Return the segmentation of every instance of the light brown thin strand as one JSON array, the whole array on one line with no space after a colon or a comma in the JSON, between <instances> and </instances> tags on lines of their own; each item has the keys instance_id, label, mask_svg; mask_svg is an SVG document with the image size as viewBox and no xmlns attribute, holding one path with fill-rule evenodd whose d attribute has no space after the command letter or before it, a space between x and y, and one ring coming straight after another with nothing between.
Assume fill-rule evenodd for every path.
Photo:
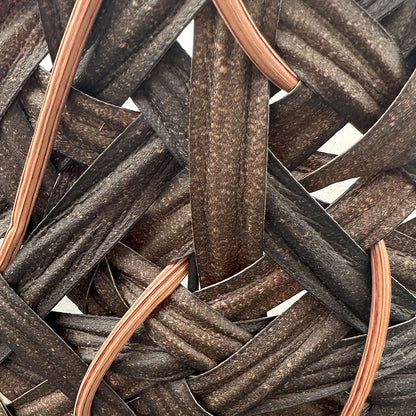
<instances>
[{"instance_id":1,"label":"light brown thin strand","mask_svg":"<svg viewBox=\"0 0 416 416\"><path fill-rule=\"evenodd\" d=\"M225 22L237 41L248 56L257 67L269 80L282 89L289 92L295 88L299 81L298 77L294 72L270 45L261 33L241 0L213 0L216 7Z\"/></svg>"},{"instance_id":2,"label":"light brown thin strand","mask_svg":"<svg viewBox=\"0 0 416 416\"><path fill-rule=\"evenodd\" d=\"M368 333L364 351L356 377L346 405L345 405L341 416L359 416L364 406L366 400L371 390L381 359L386 340L390 314L391 298L391 281L389 259L385 243L383 239L371 248L372 276L372 296L371 313Z\"/></svg>"},{"instance_id":3,"label":"light brown thin strand","mask_svg":"<svg viewBox=\"0 0 416 416\"><path fill-rule=\"evenodd\" d=\"M59 49L43 103L36 126L16 196L10 224L0 248L0 272L4 271L14 258L23 240L42 180L51 152L60 118L85 43L101 4L103 0L77 0L71 15Z\"/></svg>"},{"instance_id":4,"label":"light brown thin strand","mask_svg":"<svg viewBox=\"0 0 416 416\"><path fill-rule=\"evenodd\" d=\"M114 328L97 353L90 365L79 388L78 394L75 405L74 416L90 416L92 402L101 381L117 355L136 330L162 301L166 299L179 285L188 272L188 259L183 259L175 264L168 265L149 285L121 319Z\"/></svg>"}]
</instances>

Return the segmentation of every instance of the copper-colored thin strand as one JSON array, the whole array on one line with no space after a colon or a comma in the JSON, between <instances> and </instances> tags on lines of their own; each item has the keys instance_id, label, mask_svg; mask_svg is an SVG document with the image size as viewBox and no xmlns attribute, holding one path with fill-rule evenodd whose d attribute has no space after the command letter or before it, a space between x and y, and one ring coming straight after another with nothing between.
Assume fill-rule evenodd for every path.
<instances>
[{"instance_id":1,"label":"copper-colored thin strand","mask_svg":"<svg viewBox=\"0 0 416 416\"><path fill-rule=\"evenodd\" d=\"M341 416L359 416L364 406L366 400L371 390L381 359L386 340L390 314L391 298L391 281L389 259L385 243L383 240L375 244L371 249L372 273L372 293L371 314L367 338L361 362L348 400L342 412Z\"/></svg>"},{"instance_id":2,"label":"copper-colored thin strand","mask_svg":"<svg viewBox=\"0 0 416 416\"><path fill-rule=\"evenodd\" d=\"M50 155L62 111L85 43L101 4L103 0L77 0L73 10L60 46L34 133L16 196L10 224L0 248L0 272L5 270L15 256L23 240Z\"/></svg>"},{"instance_id":3,"label":"copper-colored thin strand","mask_svg":"<svg viewBox=\"0 0 416 416\"><path fill-rule=\"evenodd\" d=\"M175 290L186 275L188 270L188 259L183 259L175 264L168 265L149 285L142 294L130 308L114 328L97 353L90 365L85 375L80 387L77 398L74 411L74 416L90 416L92 402L100 383L108 369L117 355L135 331L161 302L165 299Z\"/></svg>"},{"instance_id":4,"label":"copper-colored thin strand","mask_svg":"<svg viewBox=\"0 0 416 416\"><path fill-rule=\"evenodd\" d=\"M241 0L213 0L216 7L225 22L237 41L250 59L267 78L280 88L288 92L292 91L300 81L294 72L270 45L261 33Z\"/></svg>"}]
</instances>

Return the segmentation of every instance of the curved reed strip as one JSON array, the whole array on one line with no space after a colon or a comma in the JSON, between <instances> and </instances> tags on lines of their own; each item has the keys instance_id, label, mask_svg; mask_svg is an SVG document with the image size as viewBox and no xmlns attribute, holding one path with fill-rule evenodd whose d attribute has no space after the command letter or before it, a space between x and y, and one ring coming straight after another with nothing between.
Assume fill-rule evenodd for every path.
<instances>
[{"instance_id":1,"label":"curved reed strip","mask_svg":"<svg viewBox=\"0 0 416 416\"><path fill-rule=\"evenodd\" d=\"M298 77L293 71L271 46L260 32L241 0L213 0L214 4L237 41L250 59L266 77L276 85L285 91L289 92L295 88L299 81Z\"/></svg>"},{"instance_id":2,"label":"curved reed strip","mask_svg":"<svg viewBox=\"0 0 416 416\"><path fill-rule=\"evenodd\" d=\"M186 275L188 270L188 259L182 259L176 263L166 266L158 276L154 279L117 324L114 328L97 353L89 367L80 386L74 410L74 416L90 416L92 401L101 381L117 355L135 331L162 301L164 300L175 290Z\"/></svg>"},{"instance_id":3,"label":"curved reed strip","mask_svg":"<svg viewBox=\"0 0 416 416\"><path fill-rule=\"evenodd\" d=\"M10 224L0 248L0 272L4 271L14 258L23 240L47 164L50 156L61 114L87 38L102 2L102 0L77 0L74 7L60 46L34 133L16 196Z\"/></svg>"},{"instance_id":4,"label":"curved reed strip","mask_svg":"<svg viewBox=\"0 0 416 416\"><path fill-rule=\"evenodd\" d=\"M372 296L371 313L368 334L361 362L348 400L342 412L341 416L359 416L364 406L366 400L371 390L381 359L386 339L389 322L391 299L391 281L389 260L385 242L383 239L371 248L372 274Z\"/></svg>"}]
</instances>

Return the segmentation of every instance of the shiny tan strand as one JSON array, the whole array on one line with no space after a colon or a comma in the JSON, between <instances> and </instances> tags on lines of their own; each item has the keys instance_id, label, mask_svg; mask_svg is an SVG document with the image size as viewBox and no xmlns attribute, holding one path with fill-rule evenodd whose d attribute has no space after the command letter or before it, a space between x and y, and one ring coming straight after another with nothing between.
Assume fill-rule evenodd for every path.
<instances>
[{"instance_id":1,"label":"shiny tan strand","mask_svg":"<svg viewBox=\"0 0 416 416\"><path fill-rule=\"evenodd\" d=\"M4 271L14 258L23 240L51 152L59 122L66 99L87 38L100 7L102 0L77 0L71 15L59 49L36 126L16 196L11 218L11 221L0 248L0 272Z\"/></svg>"},{"instance_id":2,"label":"shiny tan strand","mask_svg":"<svg viewBox=\"0 0 416 416\"><path fill-rule=\"evenodd\" d=\"M282 89L288 92L292 91L297 86L299 79L295 73L277 53L268 42L261 33L241 0L213 0L216 7L225 22L237 41L250 59L257 67L269 80Z\"/></svg>"},{"instance_id":3,"label":"shiny tan strand","mask_svg":"<svg viewBox=\"0 0 416 416\"><path fill-rule=\"evenodd\" d=\"M372 297L370 321L367 338L364 351L354 383L348 399L341 416L359 416L364 406L375 379L378 367L379 367L386 340L390 316L391 296L391 278L389 260L386 246L383 240L371 247L372 279Z\"/></svg>"},{"instance_id":4,"label":"shiny tan strand","mask_svg":"<svg viewBox=\"0 0 416 416\"><path fill-rule=\"evenodd\" d=\"M81 383L75 405L74 416L90 416L92 403L93 399L101 381L117 355L135 331L162 301L166 299L179 285L186 275L188 271L188 259L182 259L176 263L169 265L154 279L121 319L114 328L97 353L90 365Z\"/></svg>"}]
</instances>

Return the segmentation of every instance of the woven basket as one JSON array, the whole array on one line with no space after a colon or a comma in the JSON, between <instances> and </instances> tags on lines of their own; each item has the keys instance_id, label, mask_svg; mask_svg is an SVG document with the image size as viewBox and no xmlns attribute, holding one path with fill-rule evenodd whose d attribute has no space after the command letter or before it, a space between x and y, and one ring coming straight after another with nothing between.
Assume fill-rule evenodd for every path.
<instances>
[{"instance_id":1,"label":"woven basket","mask_svg":"<svg viewBox=\"0 0 416 416\"><path fill-rule=\"evenodd\" d=\"M416 411L416 288L416 220L403 222L416 207L416 77L411 75L416 63L416 0L245 0L246 5L262 32L302 80L293 92L269 106L269 97L277 92L242 52L211 3L204 0L105 0L89 38L64 111L26 239L13 262L0 277L0 391L4 397L0 415L71 416L76 395L87 366L117 321L164 266L188 255L191 261L187 287L180 286L136 332L111 366L94 400L92 415L149 416L240 416L338 415L342 411L361 359L370 312L371 284L369 248L383 238L387 244L393 280L390 326L381 364L363 412L372 416L414 416ZM4 0L0 7L0 233L6 232L18 183L50 74L37 65L49 50L53 60L74 2L70 0ZM317 150L349 122L365 136L339 157ZM360 177L331 205L316 199L311 193L339 181ZM195 18L194 54L192 61L175 40L191 19ZM84 312L78 315L50 311L66 295ZM277 317L267 317L268 311L306 289L306 293ZM141 113L120 107L131 96Z\"/></svg>"}]
</instances>

